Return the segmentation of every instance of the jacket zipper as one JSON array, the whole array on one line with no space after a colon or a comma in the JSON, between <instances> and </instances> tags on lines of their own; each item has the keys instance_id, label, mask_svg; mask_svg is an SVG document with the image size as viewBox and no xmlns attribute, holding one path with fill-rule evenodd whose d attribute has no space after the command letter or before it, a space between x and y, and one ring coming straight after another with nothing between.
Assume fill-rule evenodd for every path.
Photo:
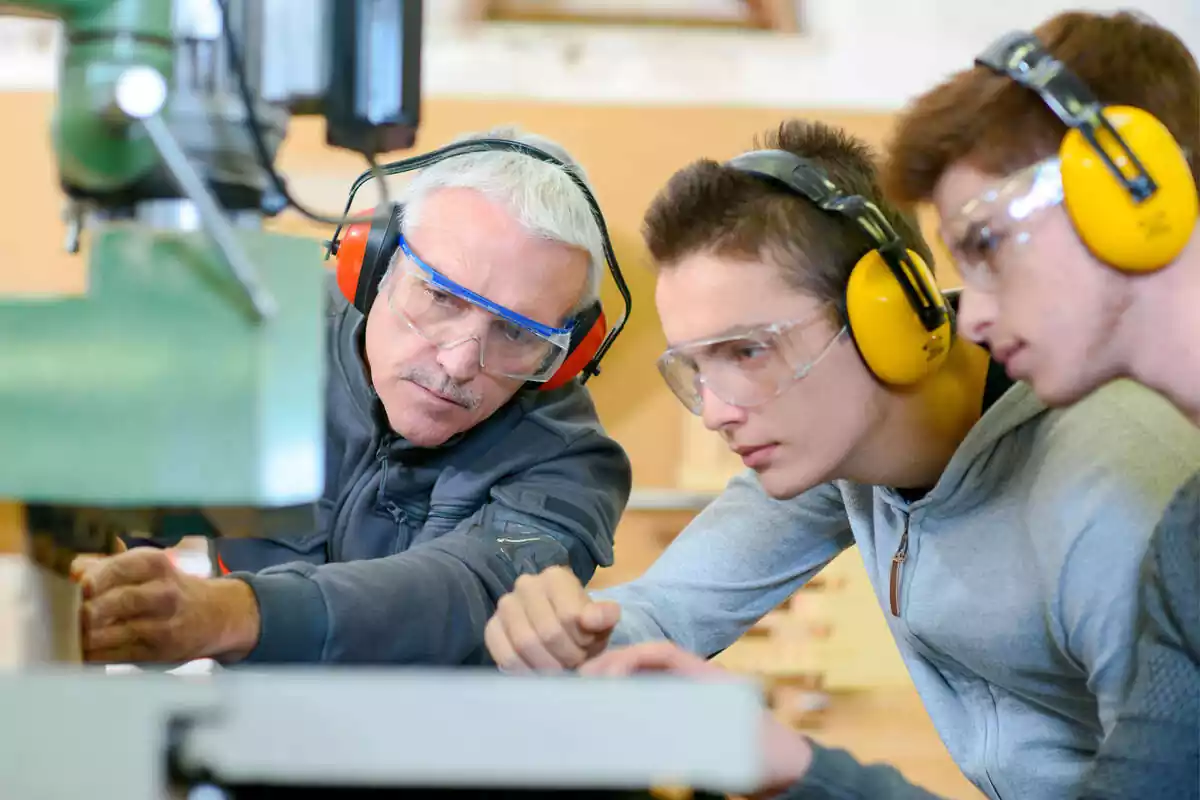
<instances>
[{"instance_id":1,"label":"jacket zipper","mask_svg":"<svg viewBox=\"0 0 1200 800\"><path fill-rule=\"evenodd\" d=\"M898 548L893 556L890 571L890 608L892 615L896 617L900 617L900 584L902 565L906 561L908 552L909 521L906 517L904 530L901 537Z\"/></svg>"},{"instance_id":2,"label":"jacket zipper","mask_svg":"<svg viewBox=\"0 0 1200 800\"><path fill-rule=\"evenodd\" d=\"M353 480L342 492L339 496L336 513L326 548L327 559L330 563L340 560L345 529L345 518L348 517L352 499L364 490L363 484L374 471L368 467L358 471ZM380 472L380 484L377 490L376 503L381 502L383 486L386 482L386 470L388 466L388 448L391 440L385 436L377 447L371 464L377 467Z\"/></svg>"}]
</instances>

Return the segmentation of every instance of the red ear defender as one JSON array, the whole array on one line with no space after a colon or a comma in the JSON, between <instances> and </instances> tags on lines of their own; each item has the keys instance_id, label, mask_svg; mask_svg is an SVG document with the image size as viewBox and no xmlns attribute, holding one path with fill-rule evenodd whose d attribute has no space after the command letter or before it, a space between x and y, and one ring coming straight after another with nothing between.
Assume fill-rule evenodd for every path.
<instances>
[{"instance_id":1,"label":"red ear defender","mask_svg":"<svg viewBox=\"0 0 1200 800\"><path fill-rule=\"evenodd\" d=\"M579 318L580 328L587 328L580 334L572 335L572 348L563 362L551 378L537 387L541 391L550 391L562 387L578 376L594 357L605 339L607 328L605 314L596 305L595 311L585 312Z\"/></svg>"},{"instance_id":2,"label":"red ear defender","mask_svg":"<svg viewBox=\"0 0 1200 800\"><path fill-rule=\"evenodd\" d=\"M347 225L339 240L336 253L336 278L340 291L353 306L355 302L364 261L365 253L372 222L369 221ZM374 213L373 209L366 212L368 217Z\"/></svg>"}]
</instances>

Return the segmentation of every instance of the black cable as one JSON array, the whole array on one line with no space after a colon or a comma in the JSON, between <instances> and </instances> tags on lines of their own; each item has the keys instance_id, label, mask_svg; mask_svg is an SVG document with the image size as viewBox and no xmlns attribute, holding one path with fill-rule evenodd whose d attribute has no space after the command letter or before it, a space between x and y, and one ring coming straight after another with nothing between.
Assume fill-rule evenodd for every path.
<instances>
[{"instance_id":1,"label":"black cable","mask_svg":"<svg viewBox=\"0 0 1200 800\"><path fill-rule=\"evenodd\" d=\"M454 143L425 154L380 167L371 154L362 152L371 167L354 181L342 217L325 216L308 210L291 195L275 168L267 148L248 83L242 54L232 31L228 0L216 0L221 12L223 32L239 93L246 109L247 123L260 165L281 197L301 214L313 221L338 226L330 242L330 253L344 225L387 221L392 216L384 176L412 171L443 160L449 152L457 153L478 152L508 149L561 167L585 195L601 234L604 257L624 303L624 312L609 331L582 374L582 381L599 374L599 365L625 326L632 309L631 294L618 265L603 215L589 187L573 168L536 147L510 140L484 138ZM358 189L373 177L380 182L386 213L380 216L350 216L349 211Z\"/></svg>"},{"instance_id":2,"label":"black cable","mask_svg":"<svg viewBox=\"0 0 1200 800\"><path fill-rule=\"evenodd\" d=\"M222 31L229 53L229 58L240 97L245 107L246 121L258 160L276 192L293 208L308 219L323 224L342 226L350 222L374 222L388 220L390 212L377 217L359 217L351 218L345 214L341 218L312 211L298 201L290 192L275 167L267 149L261 124L257 116L254 99L250 91L243 56L232 29L228 0L217 0L221 15ZM382 207L387 208L390 204L387 187L375 158L371 153L359 151L371 167L370 172L379 177L383 200Z\"/></svg>"}]
</instances>

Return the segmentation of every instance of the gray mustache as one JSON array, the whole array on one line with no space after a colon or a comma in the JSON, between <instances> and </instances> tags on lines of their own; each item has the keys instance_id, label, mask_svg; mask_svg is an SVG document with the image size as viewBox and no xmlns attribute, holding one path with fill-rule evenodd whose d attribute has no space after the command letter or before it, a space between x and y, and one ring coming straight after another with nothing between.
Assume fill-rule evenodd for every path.
<instances>
[{"instance_id":1,"label":"gray mustache","mask_svg":"<svg viewBox=\"0 0 1200 800\"><path fill-rule=\"evenodd\" d=\"M401 377L444 397L468 410L475 410L479 405L481 401L479 397L462 386L456 383L447 376L430 370L415 368L405 373Z\"/></svg>"}]
</instances>

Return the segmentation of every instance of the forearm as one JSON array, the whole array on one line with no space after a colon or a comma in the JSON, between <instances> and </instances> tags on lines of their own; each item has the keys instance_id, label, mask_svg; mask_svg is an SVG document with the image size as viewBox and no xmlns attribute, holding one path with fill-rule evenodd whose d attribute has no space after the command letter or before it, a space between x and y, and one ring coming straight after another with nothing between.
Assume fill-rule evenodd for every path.
<instances>
[{"instance_id":1,"label":"forearm","mask_svg":"<svg viewBox=\"0 0 1200 800\"><path fill-rule=\"evenodd\" d=\"M425 547L388 558L317 566L297 564L252 575L237 575L251 586L258 598L261 616L261 636L246 660L253 663L312 662L459 664L480 647L484 625L494 610L495 597L509 588L515 576L499 554L474 558L475 565L448 549Z\"/></svg>"},{"instance_id":2,"label":"forearm","mask_svg":"<svg viewBox=\"0 0 1200 800\"><path fill-rule=\"evenodd\" d=\"M615 587L615 591L605 591L592 593L593 599L615 602L621 606L621 614L617 625L614 629L609 641L610 646L615 647L629 646L645 642L671 639L655 616L654 607L631 600L622 590L626 587ZM689 649L686 641L676 641L680 646Z\"/></svg>"},{"instance_id":3,"label":"forearm","mask_svg":"<svg viewBox=\"0 0 1200 800\"><path fill-rule=\"evenodd\" d=\"M632 582L593 593L595 599L616 602L623 608L612 642L623 645L665 638L694 653L708 656L727 648L760 619L784 601L853 541L841 496L833 485L822 485L787 503L767 497L754 476L746 475L733 480L719 498L686 527L659 558L642 576Z\"/></svg>"}]
</instances>

